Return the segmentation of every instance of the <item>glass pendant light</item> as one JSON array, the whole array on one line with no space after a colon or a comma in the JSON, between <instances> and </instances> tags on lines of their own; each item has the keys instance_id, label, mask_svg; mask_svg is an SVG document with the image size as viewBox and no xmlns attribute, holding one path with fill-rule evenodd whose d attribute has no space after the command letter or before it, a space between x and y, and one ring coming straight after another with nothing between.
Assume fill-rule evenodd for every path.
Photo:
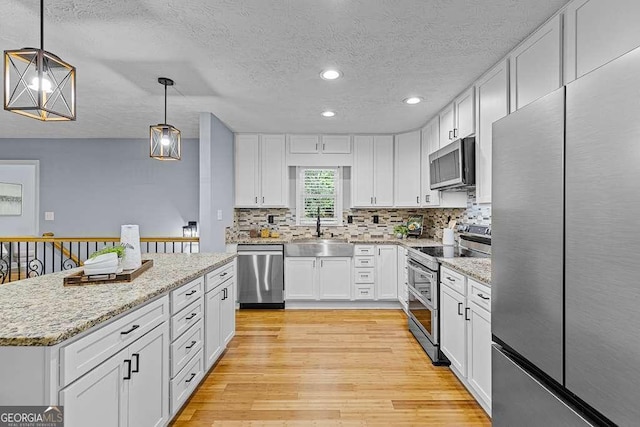
<instances>
[{"instance_id":1,"label":"glass pendant light","mask_svg":"<svg viewBox=\"0 0 640 427\"><path fill-rule=\"evenodd\" d=\"M76 68L65 62L57 56L44 50L44 0L40 0L40 49L30 48L4 51L4 109L32 118L44 121L72 121L76 119Z\"/></svg>"},{"instance_id":2,"label":"glass pendant light","mask_svg":"<svg viewBox=\"0 0 640 427\"><path fill-rule=\"evenodd\" d=\"M168 78L160 77L157 81L165 87L165 101L164 108L165 118L164 123L153 126L150 126L150 157L160 160L181 160L181 134L179 130L171 125L167 124L167 86L174 86L174 81Z\"/></svg>"}]
</instances>

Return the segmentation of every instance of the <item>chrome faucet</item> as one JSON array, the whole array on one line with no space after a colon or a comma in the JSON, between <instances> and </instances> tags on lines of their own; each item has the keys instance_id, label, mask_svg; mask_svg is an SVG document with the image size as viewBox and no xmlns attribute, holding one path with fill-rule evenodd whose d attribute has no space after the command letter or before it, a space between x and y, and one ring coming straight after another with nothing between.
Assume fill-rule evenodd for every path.
<instances>
[{"instance_id":1,"label":"chrome faucet","mask_svg":"<svg viewBox=\"0 0 640 427\"><path fill-rule=\"evenodd\" d=\"M318 238L322 236L321 228L320 209L320 207L318 207L317 210L317 215L316 230L316 234Z\"/></svg>"}]
</instances>

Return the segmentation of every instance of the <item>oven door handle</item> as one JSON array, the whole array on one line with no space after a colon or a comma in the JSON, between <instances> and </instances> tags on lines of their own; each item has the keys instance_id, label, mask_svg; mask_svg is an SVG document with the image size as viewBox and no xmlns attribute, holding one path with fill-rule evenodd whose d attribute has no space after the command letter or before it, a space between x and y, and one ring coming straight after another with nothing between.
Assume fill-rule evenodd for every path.
<instances>
[{"instance_id":1,"label":"oven door handle","mask_svg":"<svg viewBox=\"0 0 640 427\"><path fill-rule=\"evenodd\" d=\"M427 276L431 279L434 279L434 273L431 272L423 268L421 268L416 264L410 261L409 260L408 267L408 268L419 274Z\"/></svg>"},{"instance_id":2,"label":"oven door handle","mask_svg":"<svg viewBox=\"0 0 640 427\"><path fill-rule=\"evenodd\" d=\"M432 311L436 311L434 305L423 298L422 297L413 287L409 286L408 289L409 293L411 293L414 297L417 300L422 304Z\"/></svg>"}]
</instances>

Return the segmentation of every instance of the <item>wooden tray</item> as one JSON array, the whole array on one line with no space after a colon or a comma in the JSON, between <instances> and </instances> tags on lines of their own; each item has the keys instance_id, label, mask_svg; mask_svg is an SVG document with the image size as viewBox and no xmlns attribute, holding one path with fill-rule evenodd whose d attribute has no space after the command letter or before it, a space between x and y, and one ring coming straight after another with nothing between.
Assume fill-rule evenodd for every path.
<instances>
[{"instance_id":1,"label":"wooden tray","mask_svg":"<svg viewBox=\"0 0 640 427\"><path fill-rule=\"evenodd\" d=\"M64 278L63 286L81 286L111 283L126 282L131 282L151 267L153 266L153 260L143 260L141 266L137 269L117 274L90 276L86 276L83 271L78 272Z\"/></svg>"}]
</instances>

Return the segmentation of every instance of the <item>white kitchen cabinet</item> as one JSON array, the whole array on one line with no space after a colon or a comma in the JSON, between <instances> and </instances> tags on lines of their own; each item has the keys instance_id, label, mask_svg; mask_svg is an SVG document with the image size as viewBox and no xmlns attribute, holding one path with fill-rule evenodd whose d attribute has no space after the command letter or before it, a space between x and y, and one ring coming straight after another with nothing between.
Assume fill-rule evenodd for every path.
<instances>
[{"instance_id":1,"label":"white kitchen cabinet","mask_svg":"<svg viewBox=\"0 0 640 427\"><path fill-rule=\"evenodd\" d=\"M638 22L640 22L640 2L636 0L618 0L614 2L607 0L574 0L568 4L565 13L565 84L570 82L628 52L640 46L640 31L638 31Z\"/></svg>"},{"instance_id":2,"label":"white kitchen cabinet","mask_svg":"<svg viewBox=\"0 0 640 427\"><path fill-rule=\"evenodd\" d=\"M441 349L451 362L451 366L455 368L463 377L466 377L466 323L464 315L465 297L447 286L441 286L440 295L440 303L441 329L440 333L441 341Z\"/></svg>"},{"instance_id":3,"label":"white kitchen cabinet","mask_svg":"<svg viewBox=\"0 0 640 427\"><path fill-rule=\"evenodd\" d=\"M205 296L205 368L208 369L215 363L222 353L224 349L221 322L222 316L221 303L224 293L223 289L219 287L215 290L208 292Z\"/></svg>"},{"instance_id":4,"label":"white kitchen cabinet","mask_svg":"<svg viewBox=\"0 0 640 427\"><path fill-rule=\"evenodd\" d=\"M284 135L276 135L238 134L235 138L235 207L286 207L288 190L287 169L285 158L285 150L286 144Z\"/></svg>"},{"instance_id":5,"label":"white kitchen cabinet","mask_svg":"<svg viewBox=\"0 0 640 427\"><path fill-rule=\"evenodd\" d=\"M351 285L350 281L351 273L351 257L328 257L317 259L317 265L319 262L318 277L319 300L347 300L351 299Z\"/></svg>"},{"instance_id":6,"label":"white kitchen cabinet","mask_svg":"<svg viewBox=\"0 0 640 427\"><path fill-rule=\"evenodd\" d=\"M443 147L454 140L453 134L453 130L455 127L455 107L453 103L451 103L443 110L439 113L439 146Z\"/></svg>"},{"instance_id":7,"label":"white kitchen cabinet","mask_svg":"<svg viewBox=\"0 0 640 427\"><path fill-rule=\"evenodd\" d=\"M351 137L348 135L321 135L321 149L322 153L327 154L348 154L352 152L351 147Z\"/></svg>"},{"instance_id":8,"label":"white kitchen cabinet","mask_svg":"<svg viewBox=\"0 0 640 427\"><path fill-rule=\"evenodd\" d=\"M397 248L395 245L378 245L377 250L375 263L376 275L376 299L381 300L398 300L398 275L397 271L398 267Z\"/></svg>"},{"instance_id":9,"label":"white kitchen cabinet","mask_svg":"<svg viewBox=\"0 0 640 427\"><path fill-rule=\"evenodd\" d=\"M373 206L384 207L393 207L393 137L389 135L367 136L358 135L354 137L354 153L352 179L352 203L354 207L369 207Z\"/></svg>"},{"instance_id":10,"label":"white kitchen cabinet","mask_svg":"<svg viewBox=\"0 0 640 427\"><path fill-rule=\"evenodd\" d=\"M221 300L221 334L225 347L235 335L235 285L236 281L235 277L229 280L222 285L221 284L223 293Z\"/></svg>"},{"instance_id":11,"label":"white kitchen cabinet","mask_svg":"<svg viewBox=\"0 0 640 427\"><path fill-rule=\"evenodd\" d=\"M99 426L111 427L116 426L163 426L169 422L169 335L168 326L165 322L130 345L67 387L60 391L60 404L65 407L65 425L70 427Z\"/></svg>"},{"instance_id":12,"label":"white kitchen cabinet","mask_svg":"<svg viewBox=\"0 0 640 427\"><path fill-rule=\"evenodd\" d=\"M289 135L289 152L293 154L315 154L320 152L320 144L318 135Z\"/></svg>"},{"instance_id":13,"label":"white kitchen cabinet","mask_svg":"<svg viewBox=\"0 0 640 427\"><path fill-rule=\"evenodd\" d=\"M508 88L509 82L508 61L505 59L483 76L476 82L477 94L477 121L476 144L476 203L491 203L492 167L492 127L493 123L509 114L509 105Z\"/></svg>"},{"instance_id":14,"label":"white kitchen cabinet","mask_svg":"<svg viewBox=\"0 0 640 427\"><path fill-rule=\"evenodd\" d=\"M454 100L455 122L455 126L453 130L453 140L467 137L475 133L475 88L472 86Z\"/></svg>"},{"instance_id":15,"label":"white kitchen cabinet","mask_svg":"<svg viewBox=\"0 0 640 427\"><path fill-rule=\"evenodd\" d=\"M408 278L407 255L407 249L402 246L398 246L397 251L397 291L398 299L406 313L408 310Z\"/></svg>"},{"instance_id":16,"label":"white kitchen cabinet","mask_svg":"<svg viewBox=\"0 0 640 427\"><path fill-rule=\"evenodd\" d=\"M258 207L259 203L260 183L259 184L260 170L260 154L259 135L255 134L248 135L235 135L235 207Z\"/></svg>"},{"instance_id":17,"label":"white kitchen cabinet","mask_svg":"<svg viewBox=\"0 0 640 427\"><path fill-rule=\"evenodd\" d=\"M421 136L420 131L415 131L396 135L395 152L395 178L394 187L395 201L394 205L397 207L419 207L421 203Z\"/></svg>"},{"instance_id":18,"label":"white kitchen cabinet","mask_svg":"<svg viewBox=\"0 0 640 427\"><path fill-rule=\"evenodd\" d=\"M315 300L317 297L316 276L315 272L316 266L316 257L287 257L284 264L285 268L285 290L286 300Z\"/></svg>"},{"instance_id":19,"label":"white kitchen cabinet","mask_svg":"<svg viewBox=\"0 0 640 427\"><path fill-rule=\"evenodd\" d=\"M439 149L439 119L434 119L425 126L422 130L422 164L421 171L422 193L421 202L423 207L437 207L440 203L440 191L430 189L430 184L431 184L429 155Z\"/></svg>"},{"instance_id":20,"label":"white kitchen cabinet","mask_svg":"<svg viewBox=\"0 0 640 427\"><path fill-rule=\"evenodd\" d=\"M510 54L509 58L510 70L510 94L511 98L510 107L513 112L559 88L562 84L562 15L559 14L543 25Z\"/></svg>"},{"instance_id":21,"label":"white kitchen cabinet","mask_svg":"<svg viewBox=\"0 0 640 427\"><path fill-rule=\"evenodd\" d=\"M467 318L467 339L468 381L473 388L479 395L490 407L491 403L491 345L492 341L491 328L491 317L490 312L474 303L472 301L467 308L468 317Z\"/></svg>"},{"instance_id":22,"label":"white kitchen cabinet","mask_svg":"<svg viewBox=\"0 0 640 427\"><path fill-rule=\"evenodd\" d=\"M286 300L349 300L351 296L351 257L286 257L285 262L285 288Z\"/></svg>"}]
</instances>

